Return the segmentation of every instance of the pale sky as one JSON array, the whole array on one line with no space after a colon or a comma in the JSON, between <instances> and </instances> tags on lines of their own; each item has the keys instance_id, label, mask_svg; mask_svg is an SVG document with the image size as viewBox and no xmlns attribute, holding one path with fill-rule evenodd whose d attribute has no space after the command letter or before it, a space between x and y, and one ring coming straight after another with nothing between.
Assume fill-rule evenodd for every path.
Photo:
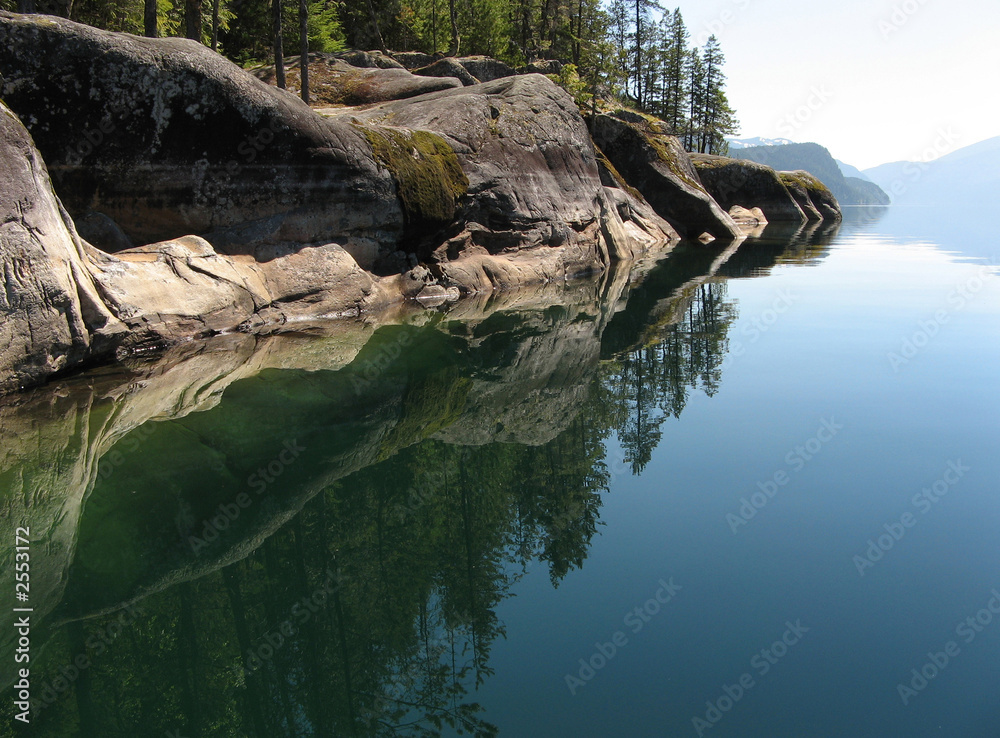
<instances>
[{"instance_id":1,"label":"pale sky","mask_svg":"<svg viewBox=\"0 0 1000 738\"><path fill-rule=\"evenodd\" d=\"M836 158L863 169L896 160L924 160L928 154L942 155L1000 133L1000 0L663 0L666 7L680 6L694 43L700 43L714 30L726 56L727 92L741 124L740 137L783 137L799 142L814 141L827 147Z\"/></svg>"}]
</instances>

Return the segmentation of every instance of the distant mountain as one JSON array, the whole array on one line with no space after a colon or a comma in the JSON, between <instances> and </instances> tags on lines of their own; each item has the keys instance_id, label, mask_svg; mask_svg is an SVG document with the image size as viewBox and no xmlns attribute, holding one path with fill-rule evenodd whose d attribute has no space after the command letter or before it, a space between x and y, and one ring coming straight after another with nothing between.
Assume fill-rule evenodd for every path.
<instances>
[{"instance_id":1,"label":"distant mountain","mask_svg":"<svg viewBox=\"0 0 1000 738\"><path fill-rule=\"evenodd\" d=\"M805 170L821 180L833 193L842 206L875 205L888 205L890 201L888 195L877 186L858 177L846 177L828 150L816 143L789 143L776 146L749 147L730 151L730 156L762 163L780 171Z\"/></svg>"},{"instance_id":2,"label":"distant mountain","mask_svg":"<svg viewBox=\"0 0 1000 738\"><path fill-rule=\"evenodd\" d=\"M790 140L781 138L773 139L758 137L740 139L734 138L727 138L730 150L733 151L750 147L771 146L777 146L791 144Z\"/></svg>"},{"instance_id":3,"label":"distant mountain","mask_svg":"<svg viewBox=\"0 0 1000 738\"><path fill-rule=\"evenodd\" d=\"M896 205L964 205L980 204L992 207L1000 190L1000 135L963 148L930 162L901 161L884 164L867 170L863 173L889 194Z\"/></svg>"},{"instance_id":4,"label":"distant mountain","mask_svg":"<svg viewBox=\"0 0 1000 738\"><path fill-rule=\"evenodd\" d=\"M852 177L870 182L871 181L861 170L838 159L834 159L836 163L845 177Z\"/></svg>"}]
</instances>

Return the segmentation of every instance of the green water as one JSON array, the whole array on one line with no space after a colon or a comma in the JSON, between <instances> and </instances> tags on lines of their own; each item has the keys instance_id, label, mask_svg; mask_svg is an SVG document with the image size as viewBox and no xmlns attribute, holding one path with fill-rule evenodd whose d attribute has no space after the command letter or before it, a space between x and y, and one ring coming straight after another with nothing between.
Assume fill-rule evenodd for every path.
<instances>
[{"instance_id":1,"label":"green water","mask_svg":"<svg viewBox=\"0 0 1000 738\"><path fill-rule=\"evenodd\" d=\"M77 736L581 736L996 736L1000 627L990 609L998 571L1000 287L985 230L892 212L886 219L855 213L839 228L770 231L736 250L683 246L658 262L572 284L497 296L382 324L338 324L316 334L268 338L223 337L126 368L91 373L0 404L2 519L5 539L22 523L32 527L32 726L17 732L10 699L2 704L0 735ZM0 634L5 685L13 685L13 630ZM5 540L3 591L13 591L11 557ZM911 670L942 663L918 690Z\"/></svg>"}]
</instances>

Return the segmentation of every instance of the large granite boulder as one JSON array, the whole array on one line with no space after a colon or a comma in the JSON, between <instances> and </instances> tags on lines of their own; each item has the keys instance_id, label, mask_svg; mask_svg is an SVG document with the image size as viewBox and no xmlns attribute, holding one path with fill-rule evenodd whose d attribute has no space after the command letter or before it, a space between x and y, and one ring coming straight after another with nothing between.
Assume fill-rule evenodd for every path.
<instances>
[{"instance_id":1,"label":"large granite boulder","mask_svg":"<svg viewBox=\"0 0 1000 738\"><path fill-rule=\"evenodd\" d=\"M184 39L150 39L103 31L61 19L0 13L0 70L3 100L27 125L52 174L56 189L72 216L93 209L113 218L135 244L143 244L192 234L209 235L240 224L245 236L247 223L257 223L256 241L270 244L359 240L363 242L394 242L399 236L404 222L391 177L375 161L365 136L347 121L328 121L290 94L267 85L200 44Z\"/></svg>"},{"instance_id":2,"label":"large granite boulder","mask_svg":"<svg viewBox=\"0 0 1000 738\"><path fill-rule=\"evenodd\" d=\"M52 375L124 350L166 345L223 331L273 329L298 320L356 315L388 299L375 278L360 268L355 259L336 244L281 249L276 247L254 259L218 254L206 240L193 236L109 254L98 251L80 239L52 189L43 161L18 118L0 103L0 173L6 186L0 192L0 270L6 277L0 303L0 393L38 383Z\"/></svg>"},{"instance_id":3,"label":"large granite boulder","mask_svg":"<svg viewBox=\"0 0 1000 738\"><path fill-rule=\"evenodd\" d=\"M479 55L459 58L455 60L479 82L487 82L517 74L515 70L503 62L486 56Z\"/></svg>"},{"instance_id":4,"label":"large granite boulder","mask_svg":"<svg viewBox=\"0 0 1000 738\"><path fill-rule=\"evenodd\" d=\"M0 102L0 228L0 268L5 284L0 294L0 393L36 383L51 374L73 367L94 354L110 350L115 337L126 331L105 306L86 266L85 246L77 236L72 222L53 193L46 168L23 125L7 107Z\"/></svg>"},{"instance_id":5,"label":"large granite boulder","mask_svg":"<svg viewBox=\"0 0 1000 738\"><path fill-rule=\"evenodd\" d=\"M338 52L333 56L342 60L352 66L366 68L396 69L403 68L402 64L392 56L377 50L370 51L350 50Z\"/></svg>"},{"instance_id":6,"label":"large granite boulder","mask_svg":"<svg viewBox=\"0 0 1000 738\"><path fill-rule=\"evenodd\" d=\"M669 222L685 238L696 239L707 233L717 239L728 240L740 237L739 228L704 188L687 154L677 139L663 132L661 122L632 113L623 113L619 115L599 114L590 121L593 140L629 184L640 192L657 213Z\"/></svg>"},{"instance_id":7,"label":"large granite boulder","mask_svg":"<svg viewBox=\"0 0 1000 738\"><path fill-rule=\"evenodd\" d=\"M430 65L440 57L439 55L433 55L422 52L409 51L403 52L391 52L393 58L405 68L411 70Z\"/></svg>"},{"instance_id":8,"label":"large granite boulder","mask_svg":"<svg viewBox=\"0 0 1000 738\"><path fill-rule=\"evenodd\" d=\"M807 218L776 172L768 166L750 161L705 154L691 154L690 158L704 187L720 205L728 211L737 205L749 209L760 207L768 221L783 221L804 222Z\"/></svg>"},{"instance_id":9,"label":"large granite boulder","mask_svg":"<svg viewBox=\"0 0 1000 738\"><path fill-rule=\"evenodd\" d=\"M458 79L465 86L473 85L479 82L459 61L453 58L447 57L438 60L427 66L412 70L414 74L422 76L452 78Z\"/></svg>"},{"instance_id":10,"label":"large granite boulder","mask_svg":"<svg viewBox=\"0 0 1000 738\"><path fill-rule=\"evenodd\" d=\"M783 183L810 220L829 220L838 221L843 217L838 203L831 191L818 179L808 172L800 170L792 172L780 172L779 176Z\"/></svg>"},{"instance_id":11,"label":"large granite boulder","mask_svg":"<svg viewBox=\"0 0 1000 738\"><path fill-rule=\"evenodd\" d=\"M430 131L441 135L455 151L468 181L468 192L457 214L455 233L440 246L419 254L448 282L466 289L469 284L486 289L524 284L532 273L547 279L560 279L601 268L603 264L675 239L674 230L627 191L602 184L596 153L585 124L569 94L541 75L517 76L386 104L353 115L360 120L392 127ZM619 228L627 220L630 228Z\"/></svg>"}]
</instances>

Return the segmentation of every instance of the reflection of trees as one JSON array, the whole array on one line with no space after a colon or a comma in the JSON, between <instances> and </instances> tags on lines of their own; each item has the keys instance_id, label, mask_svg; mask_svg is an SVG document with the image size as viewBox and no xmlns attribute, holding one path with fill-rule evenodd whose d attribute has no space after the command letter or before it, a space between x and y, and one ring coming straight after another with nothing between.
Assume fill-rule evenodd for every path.
<instances>
[{"instance_id":1,"label":"reflection of trees","mask_svg":"<svg viewBox=\"0 0 1000 738\"><path fill-rule=\"evenodd\" d=\"M90 645L119 616L115 613L75 621L52 636L34 680L39 691L81 652L94 661L38 719L46 736L161 736L172 730L186 736L427 736L454 730L483 737L496 734L468 693L489 677L491 647L505 633L496 609L532 561L544 562L554 585L586 559L610 477L605 458L606 440L617 433L637 474L649 462L666 418L680 416L693 388L714 394L734 309L721 283L703 279L717 252L692 252L650 276L650 289L638 289L609 324L560 306L537 314L500 313L475 325L424 329L402 344L403 328L381 331L357 360L339 372L271 371L233 385L216 408L159 424L123 451L115 474L100 479L84 508L64 613L100 612L140 590L142 613L96 654ZM216 559L192 554L185 537L242 489L249 473L279 451L290 427L310 450L308 459L286 470L276 485L225 532L233 545ZM380 356L379 343L409 346L364 385L354 380L372 356ZM523 417L535 424L519 439L513 427Z\"/></svg>"},{"instance_id":2,"label":"reflection of trees","mask_svg":"<svg viewBox=\"0 0 1000 738\"><path fill-rule=\"evenodd\" d=\"M616 360L605 365L602 379L622 409L615 429L634 473L641 473L661 438L661 426L667 417L680 417L692 389L700 389L710 396L715 394L721 380L720 367L728 347L727 330L735 316L735 305L725 300L726 288L722 282L705 282L693 288L677 321L659 327L655 334L655 342L629 351Z\"/></svg>"}]
</instances>

